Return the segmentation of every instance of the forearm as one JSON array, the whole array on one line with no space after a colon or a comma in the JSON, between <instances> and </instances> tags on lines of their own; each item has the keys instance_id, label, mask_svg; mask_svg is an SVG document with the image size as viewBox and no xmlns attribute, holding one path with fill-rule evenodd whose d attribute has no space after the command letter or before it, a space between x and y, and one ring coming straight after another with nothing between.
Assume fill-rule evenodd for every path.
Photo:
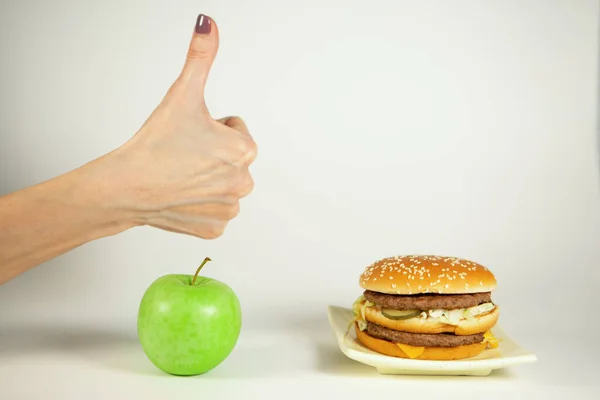
<instances>
[{"instance_id":1,"label":"forearm","mask_svg":"<svg viewBox=\"0 0 600 400\"><path fill-rule=\"evenodd\" d=\"M93 240L119 233L134 225L132 216L114 206L118 201L118 193L111 192L109 183L111 178L99 176L94 162L59 177L5 196L0 197L0 285L29 269Z\"/></svg>"}]
</instances>

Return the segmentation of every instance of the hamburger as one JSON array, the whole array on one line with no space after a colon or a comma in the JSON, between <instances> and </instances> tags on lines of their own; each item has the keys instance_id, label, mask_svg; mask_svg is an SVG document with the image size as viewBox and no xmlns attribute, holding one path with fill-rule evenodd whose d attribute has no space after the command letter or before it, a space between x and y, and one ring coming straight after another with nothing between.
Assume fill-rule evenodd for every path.
<instances>
[{"instance_id":1,"label":"hamburger","mask_svg":"<svg viewBox=\"0 0 600 400\"><path fill-rule=\"evenodd\" d=\"M458 360L476 356L488 348L495 348L498 344L491 331L499 319L499 306L492 301L491 292L496 289L497 283L494 274L481 264L460 258L425 255L407 255L381 259L366 267L359 279L359 286L365 290L353 305L353 322L358 342L372 351L394 357L427 360Z\"/></svg>"}]
</instances>

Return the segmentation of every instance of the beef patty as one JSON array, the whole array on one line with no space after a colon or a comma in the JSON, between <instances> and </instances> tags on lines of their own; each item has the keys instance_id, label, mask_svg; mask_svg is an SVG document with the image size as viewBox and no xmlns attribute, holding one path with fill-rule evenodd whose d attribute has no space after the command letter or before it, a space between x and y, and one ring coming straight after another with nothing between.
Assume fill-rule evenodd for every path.
<instances>
[{"instance_id":1,"label":"beef patty","mask_svg":"<svg viewBox=\"0 0 600 400\"><path fill-rule=\"evenodd\" d=\"M491 302L491 292L464 294L431 294L403 295L387 294L366 290L363 296L368 300L382 307L400 310L454 309L471 307L484 303Z\"/></svg>"},{"instance_id":2,"label":"beef patty","mask_svg":"<svg viewBox=\"0 0 600 400\"><path fill-rule=\"evenodd\" d=\"M445 333L437 334L426 334L403 332L389 329L373 323L367 322L367 332L370 336L392 342L397 343L420 347L420 346L429 347L454 347L462 345L466 345L480 343L484 340L484 333L469 335L457 335Z\"/></svg>"}]
</instances>

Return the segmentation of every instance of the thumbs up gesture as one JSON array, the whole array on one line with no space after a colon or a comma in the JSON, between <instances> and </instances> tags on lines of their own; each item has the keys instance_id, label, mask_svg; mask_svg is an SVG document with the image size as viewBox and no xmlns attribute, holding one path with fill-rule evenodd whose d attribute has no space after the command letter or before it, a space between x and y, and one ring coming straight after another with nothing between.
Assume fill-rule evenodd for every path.
<instances>
[{"instance_id":1,"label":"thumbs up gesture","mask_svg":"<svg viewBox=\"0 0 600 400\"><path fill-rule=\"evenodd\" d=\"M248 168L256 156L257 148L244 122L238 116L214 120L211 116L205 103L204 89L219 43L218 29L213 19L201 14L197 19L185 62L181 72L161 102L136 134L124 145L110 154L110 177L125 195L120 197L120 208L132 211L138 224L209 239L217 238L223 234L227 223L239 213L239 200L251 192L254 184Z\"/></svg>"}]
</instances>

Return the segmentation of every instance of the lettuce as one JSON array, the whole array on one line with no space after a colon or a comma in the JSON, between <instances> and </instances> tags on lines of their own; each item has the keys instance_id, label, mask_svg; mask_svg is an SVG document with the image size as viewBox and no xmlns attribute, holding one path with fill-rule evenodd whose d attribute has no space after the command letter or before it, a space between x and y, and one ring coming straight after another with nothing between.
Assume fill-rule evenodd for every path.
<instances>
[{"instance_id":1,"label":"lettuce","mask_svg":"<svg viewBox=\"0 0 600 400\"><path fill-rule=\"evenodd\" d=\"M354 323L357 322L360 330L363 331L367 329L366 316L366 308L375 306L375 303L369 301L365 299L365 298L362 294L353 304L352 308L354 315L348 326L347 334Z\"/></svg>"}]
</instances>

